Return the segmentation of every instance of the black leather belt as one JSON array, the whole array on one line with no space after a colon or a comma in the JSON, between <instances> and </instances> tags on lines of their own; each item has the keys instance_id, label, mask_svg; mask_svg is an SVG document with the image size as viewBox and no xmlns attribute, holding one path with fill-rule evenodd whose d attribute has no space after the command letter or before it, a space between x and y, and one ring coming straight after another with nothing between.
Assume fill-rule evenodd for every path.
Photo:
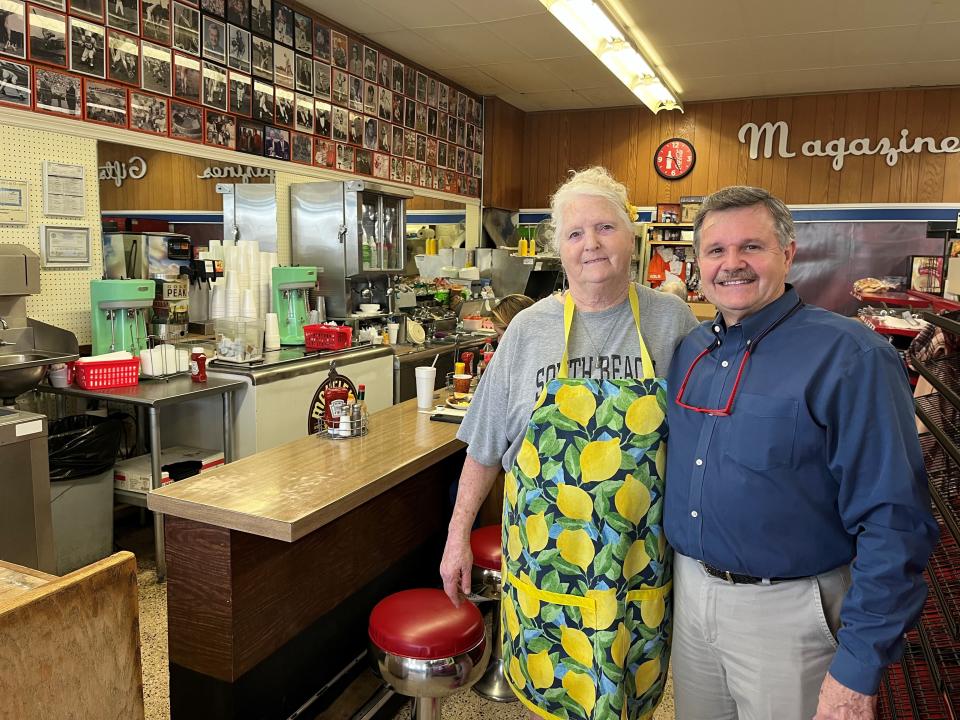
<instances>
[{"instance_id":1,"label":"black leather belt","mask_svg":"<svg viewBox=\"0 0 960 720\"><path fill-rule=\"evenodd\" d=\"M701 561L700 563L704 570L710 575L717 578L725 580L733 584L759 584L767 580L770 582L781 582L799 579L799 578L774 577L770 578L765 578L742 574L721 570Z\"/></svg>"}]
</instances>

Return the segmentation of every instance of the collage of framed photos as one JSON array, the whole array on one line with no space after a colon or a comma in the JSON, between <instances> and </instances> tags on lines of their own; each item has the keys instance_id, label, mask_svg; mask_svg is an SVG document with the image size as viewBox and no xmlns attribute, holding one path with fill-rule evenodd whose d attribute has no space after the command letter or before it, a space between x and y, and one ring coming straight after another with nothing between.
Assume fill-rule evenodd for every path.
<instances>
[{"instance_id":1,"label":"collage of framed photos","mask_svg":"<svg viewBox=\"0 0 960 720\"><path fill-rule=\"evenodd\" d=\"M472 197L479 197L483 144L483 101L277 0L0 0L0 104L269 157L344 171Z\"/></svg>"}]
</instances>

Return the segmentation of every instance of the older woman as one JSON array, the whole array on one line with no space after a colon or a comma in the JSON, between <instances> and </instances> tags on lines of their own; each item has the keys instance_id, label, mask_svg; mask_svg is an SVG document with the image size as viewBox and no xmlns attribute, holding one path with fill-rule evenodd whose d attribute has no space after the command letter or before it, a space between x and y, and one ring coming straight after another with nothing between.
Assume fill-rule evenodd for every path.
<instances>
[{"instance_id":1,"label":"older woman","mask_svg":"<svg viewBox=\"0 0 960 720\"><path fill-rule=\"evenodd\" d=\"M666 428L664 379L675 345L697 324L682 300L628 281L635 240L625 188L600 167L574 173L552 198L554 237L569 284L568 292L542 300L515 316L482 380L458 436L469 445L441 567L445 590L456 605L469 590L472 559L469 536L477 511L502 466L506 470L503 524L503 644L506 673L512 689L531 712L540 717L647 718L659 701L667 672L671 563L661 527Z\"/></svg>"}]
</instances>

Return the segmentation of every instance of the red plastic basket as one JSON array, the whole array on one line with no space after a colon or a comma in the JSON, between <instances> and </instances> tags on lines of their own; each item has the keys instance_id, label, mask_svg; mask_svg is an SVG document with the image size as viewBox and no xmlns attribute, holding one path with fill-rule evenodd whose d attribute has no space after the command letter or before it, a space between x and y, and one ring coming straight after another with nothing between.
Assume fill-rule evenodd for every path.
<instances>
[{"instance_id":1,"label":"red plastic basket","mask_svg":"<svg viewBox=\"0 0 960 720\"><path fill-rule=\"evenodd\" d=\"M128 360L122 360L82 363L74 363L74 383L81 388L91 390L104 389L137 385L139 380L140 358L133 358Z\"/></svg>"},{"instance_id":2,"label":"red plastic basket","mask_svg":"<svg viewBox=\"0 0 960 720\"><path fill-rule=\"evenodd\" d=\"M352 326L334 326L315 324L303 326L306 349L311 350L338 350L350 347L352 340Z\"/></svg>"}]
</instances>

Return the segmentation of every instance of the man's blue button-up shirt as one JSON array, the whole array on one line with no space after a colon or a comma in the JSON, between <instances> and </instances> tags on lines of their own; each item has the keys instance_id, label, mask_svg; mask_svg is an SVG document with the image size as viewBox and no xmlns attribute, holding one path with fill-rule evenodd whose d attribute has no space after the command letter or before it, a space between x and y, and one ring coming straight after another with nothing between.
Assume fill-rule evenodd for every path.
<instances>
[{"instance_id":1,"label":"man's blue button-up shirt","mask_svg":"<svg viewBox=\"0 0 960 720\"><path fill-rule=\"evenodd\" d=\"M802 306L759 342L746 364L730 417L713 416L681 408L673 399L696 356L718 338L721 343L693 369L682 401L700 408L724 408L748 343L800 301L789 284L783 296L730 328L720 320L701 324L679 345L670 367L668 399L669 439L664 523L668 540L678 552L724 570L761 577L789 578L816 575L852 562L852 586L842 606L838 651L829 671L839 682L861 693L875 693L885 666L901 657L903 633L917 620L927 592L922 572L938 534L931 512L909 385L898 353L878 335L856 321L813 306Z\"/></svg>"}]
</instances>

